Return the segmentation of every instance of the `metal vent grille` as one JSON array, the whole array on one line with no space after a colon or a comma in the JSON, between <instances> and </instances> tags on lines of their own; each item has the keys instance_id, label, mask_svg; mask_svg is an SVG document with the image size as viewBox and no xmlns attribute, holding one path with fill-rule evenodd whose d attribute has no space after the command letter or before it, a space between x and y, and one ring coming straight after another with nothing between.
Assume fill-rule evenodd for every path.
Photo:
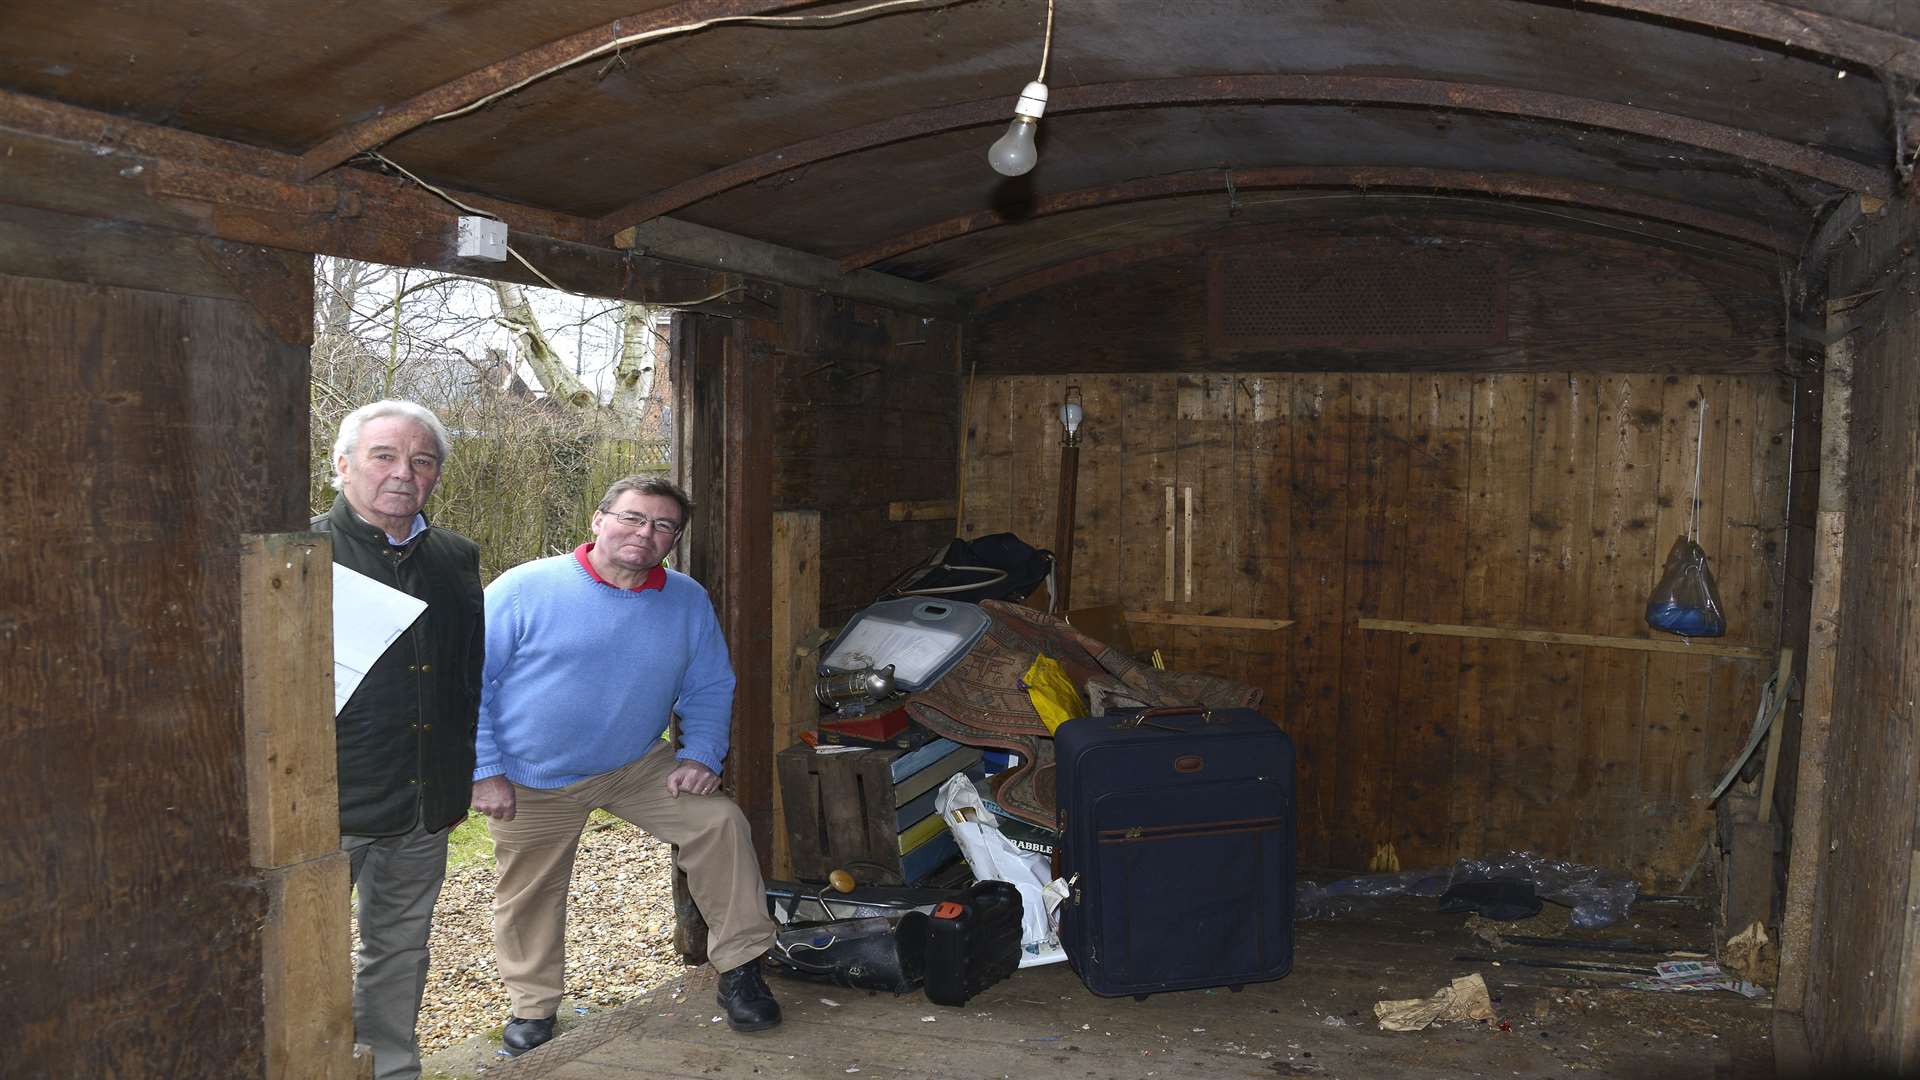
<instances>
[{"instance_id":1,"label":"metal vent grille","mask_svg":"<svg viewBox=\"0 0 1920 1080\"><path fill-rule=\"evenodd\" d=\"M1503 343L1506 335L1506 265L1501 253L1483 248L1420 249L1394 243L1344 247L1336 251L1279 251L1267 249L1213 253L1209 261L1210 331L1217 347L1323 346L1327 347L1492 345Z\"/></svg>"}]
</instances>

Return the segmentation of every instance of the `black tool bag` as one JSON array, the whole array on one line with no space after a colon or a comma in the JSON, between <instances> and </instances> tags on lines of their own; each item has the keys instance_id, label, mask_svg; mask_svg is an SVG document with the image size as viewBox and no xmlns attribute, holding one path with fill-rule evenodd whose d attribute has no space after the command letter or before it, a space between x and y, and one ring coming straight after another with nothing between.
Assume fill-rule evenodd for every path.
<instances>
[{"instance_id":1,"label":"black tool bag","mask_svg":"<svg viewBox=\"0 0 1920 1080\"><path fill-rule=\"evenodd\" d=\"M851 988L904 993L917 988L923 982L929 917L916 910L893 917L872 917L793 925L779 931L767 958L772 971L789 976Z\"/></svg>"},{"instance_id":2,"label":"black tool bag","mask_svg":"<svg viewBox=\"0 0 1920 1080\"><path fill-rule=\"evenodd\" d=\"M936 596L950 600L977 603L986 599L1023 600L1047 577L1053 567L1053 554L1025 543L1012 533L997 533L970 540L956 538L932 558L901 575L876 599L883 600L909 596Z\"/></svg>"},{"instance_id":3,"label":"black tool bag","mask_svg":"<svg viewBox=\"0 0 1920 1080\"><path fill-rule=\"evenodd\" d=\"M1023 903L1018 889L1005 881L976 882L963 897L937 904L929 921L924 990L929 1001L939 1005L960 1006L984 989L1008 977L1018 966L1022 955Z\"/></svg>"}]
</instances>

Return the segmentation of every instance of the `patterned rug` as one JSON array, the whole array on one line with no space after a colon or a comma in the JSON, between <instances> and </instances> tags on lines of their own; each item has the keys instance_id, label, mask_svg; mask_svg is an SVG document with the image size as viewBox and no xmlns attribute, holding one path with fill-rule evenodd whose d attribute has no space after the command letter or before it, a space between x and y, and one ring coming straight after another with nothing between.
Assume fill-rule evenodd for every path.
<instances>
[{"instance_id":1,"label":"patterned rug","mask_svg":"<svg viewBox=\"0 0 1920 1080\"><path fill-rule=\"evenodd\" d=\"M1065 621L1020 605L990 600L980 604L992 619L987 632L965 657L936 684L908 698L904 705L915 721L942 736L963 744L1009 750L1021 756L1021 764L993 777L994 800L1011 815L1049 829L1057 828L1053 740L1033 707L1022 680L1037 655L1046 655L1057 661L1082 694L1111 707L1198 705L1216 708L1256 707L1262 697L1259 688L1211 675L1157 670L1081 633Z\"/></svg>"}]
</instances>

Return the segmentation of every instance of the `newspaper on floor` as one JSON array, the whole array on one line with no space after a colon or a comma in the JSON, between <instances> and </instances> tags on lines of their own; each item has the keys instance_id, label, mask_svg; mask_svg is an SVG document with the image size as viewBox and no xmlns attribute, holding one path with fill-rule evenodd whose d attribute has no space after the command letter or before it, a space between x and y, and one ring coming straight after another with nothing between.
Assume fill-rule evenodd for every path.
<instances>
[{"instance_id":1,"label":"newspaper on floor","mask_svg":"<svg viewBox=\"0 0 1920 1080\"><path fill-rule=\"evenodd\" d=\"M1692 961L1682 960L1661 962L1656 965L1657 976L1653 979L1640 979L1627 983L1627 987L1656 992L1680 992L1726 990L1751 998L1763 997L1767 991L1753 983L1734 978L1723 971L1718 964L1710 961Z\"/></svg>"}]
</instances>

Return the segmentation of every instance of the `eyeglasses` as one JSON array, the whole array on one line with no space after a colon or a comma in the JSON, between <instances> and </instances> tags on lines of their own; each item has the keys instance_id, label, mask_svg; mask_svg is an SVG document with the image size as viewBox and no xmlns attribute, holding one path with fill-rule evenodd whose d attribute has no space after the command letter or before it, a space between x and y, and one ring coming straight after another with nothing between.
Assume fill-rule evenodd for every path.
<instances>
[{"instance_id":1,"label":"eyeglasses","mask_svg":"<svg viewBox=\"0 0 1920 1080\"><path fill-rule=\"evenodd\" d=\"M627 527L637 529L650 525L654 532L670 536L677 535L682 527L682 523L671 519L659 518L652 518L640 513L627 511L605 513Z\"/></svg>"}]
</instances>

